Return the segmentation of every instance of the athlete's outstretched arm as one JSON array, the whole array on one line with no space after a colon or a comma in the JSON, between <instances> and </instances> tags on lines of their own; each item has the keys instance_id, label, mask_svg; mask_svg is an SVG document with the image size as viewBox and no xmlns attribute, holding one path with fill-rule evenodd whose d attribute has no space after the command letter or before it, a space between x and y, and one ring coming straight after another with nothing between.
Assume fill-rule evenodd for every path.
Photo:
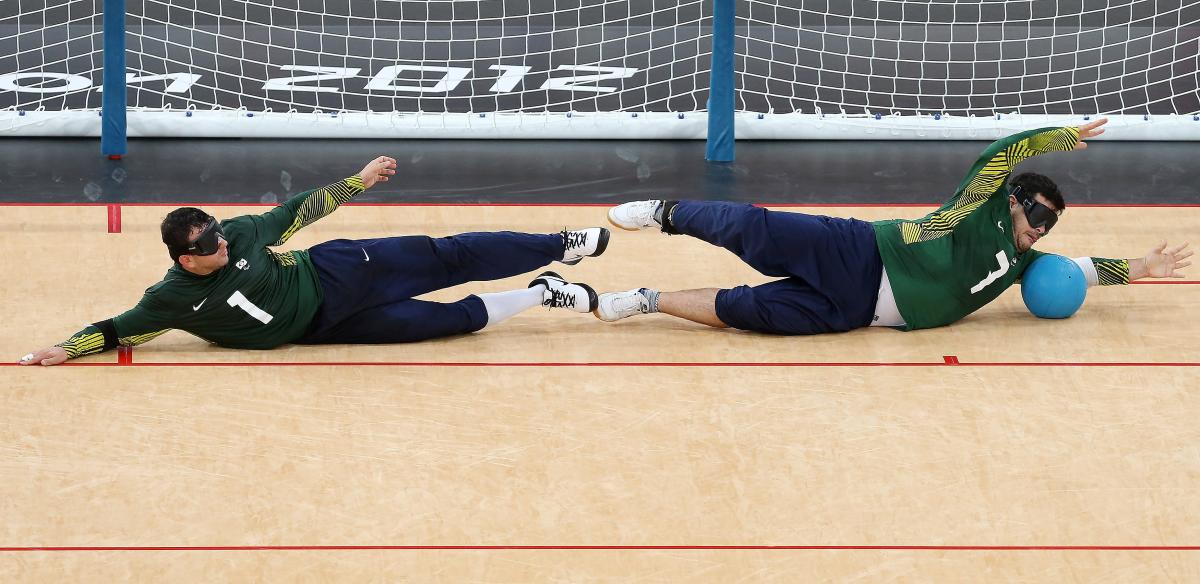
<instances>
[{"instance_id":1,"label":"athlete's outstretched arm","mask_svg":"<svg viewBox=\"0 0 1200 584\"><path fill-rule=\"evenodd\" d=\"M87 326L64 341L53 346L37 350L22 357L18 364L53 366L78 357L104 352L118 346L136 346L153 339L171 330L153 308L149 308L151 303L144 299L138 306L114 318L97 322ZM125 332L125 336L118 336L118 329Z\"/></svg>"},{"instance_id":2,"label":"athlete's outstretched arm","mask_svg":"<svg viewBox=\"0 0 1200 584\"><path fill-rule=\"evenodd\" d=\"M396 173L396 160L390 157L380 156L371 161L357 174L317 190L304 192L290 199L274 209L255 218L261 239L273 241L272 245L282 245L298 230L333 212L336 208L348 201L358 194L380 182L385 182Z\"/></svg>"},{"instance_id":3,"label":"athlete's outstretched arm","mask_svg":"<svg viewBox=\"0 0 1200 584\"><path fill-rule=\"evenodd\" d=\"M1047 152L1081 150L1087 146L1084 141L1104 133L1102 126L1108 121L1103 118L1079 127L1043 128L1015 134L994 142L982 154L971 168L951 199L936 211L920 221L902 222L900 228L904 242L910 244L938 238L951 233L957 224L993 197L1002 196L1008 191L1002 188L1016 165L1027 158Z\"/></svg>"},{"instance_id":4,"label":"athlete's outstretched arm","mask_svg":"<svg viewBox=\"0 0 1200 584\"><path fill-rule=\"evenodd\" d=\"M1031 157L1053 151L1083 150L1087 147L1086 140L1103 134L1107 118L1102 118L1079 127L1044 128L1018 133L994 142L984 151L968 173L955 196L954 209L981 202L997 193L1017 164Z\"/></svg>"},{"instance_id":5,"label":"athlete's outstretched arm","mask_svg":"<svg viewBox=\"0 0 1200 584\"><path fill-rule=\"evenodd\" d=\"M1143 258L1115 259L1096 257L1077 258L1074 260L1083 270L1090 286L1099 285L1103 286L1128 284L1129 282L1145 278L1184 278L1183 269L1190 266L1191 262L1186 260L1193 255L1193 250L1188 249L1189 243L1185 243L1169 248L1164 240L1152 249Z\"/></svg>"}]
</instances>

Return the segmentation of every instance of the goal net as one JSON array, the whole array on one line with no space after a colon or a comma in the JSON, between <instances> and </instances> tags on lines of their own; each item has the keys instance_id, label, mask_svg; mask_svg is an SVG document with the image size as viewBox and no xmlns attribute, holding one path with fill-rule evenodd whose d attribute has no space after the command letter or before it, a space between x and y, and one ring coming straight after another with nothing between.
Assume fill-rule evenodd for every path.
<instances>
[{"instance_id":1,"label":"goal net","mask_svg":"<svg viewBox=\"0 0 1200 584\"><path fill-rule=\"evenodd\" d=\"M129 136L625 138L704 138L713 40L713 0L130 0L123 15ZM1057 123L1076 123L1084 116L1107 115L1130 131L1108 133L1114 138L1171 139L1200 137L1200 3L1157 0L931 0L737 0L734 22L735 116L738 138L987 138L1004 131ZM101 105L103 0L6 0L0 3L0 135L99 135Z\"/></svg>"},{"instance_id":2,"label":"goal net","mask_svg":"<svg viewBox=\"0 0 1200 584\"><path fill-rule=\"evenodd\" d=\"M103 57L101 0L0 0L0 135L99 135L100 121L96 112L101 102L92 81L101 77Z\"/></svg>"},{"instance_id":3,"label":"goal net","mask_svg":"<svg viewBox=\"0 0 1200 584\"><path fill-rule=\"evenodd\" d=\"M862 138L981 137L1000 131L1077 121L1083 116L1105 115L1116 118L1108 138L1143 139L1200 138L1200 41L1200 3L1156 0L872 1L789 1L747 0L741 4L737 63L739 112L755 114L738 125L739 137L858 137Z\"/></svg>"}]
</instances>

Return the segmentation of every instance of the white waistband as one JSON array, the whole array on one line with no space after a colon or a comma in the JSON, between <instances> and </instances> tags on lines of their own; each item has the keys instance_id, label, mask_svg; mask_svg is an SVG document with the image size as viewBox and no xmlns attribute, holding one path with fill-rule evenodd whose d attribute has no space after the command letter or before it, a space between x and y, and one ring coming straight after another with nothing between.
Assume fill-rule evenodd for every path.
<instances>
[{"instance_id":1,"label":"white waistband","mask_svg":"<svg viewBox=\"0 0 1200 584\"><path fill-rule=\"evenodd\" d=\"M906 324L899 312L886 270L883 269L879 289L878 298L875 309L875 315L870 326L900 327Z\"/></svg>"}]
</instances>

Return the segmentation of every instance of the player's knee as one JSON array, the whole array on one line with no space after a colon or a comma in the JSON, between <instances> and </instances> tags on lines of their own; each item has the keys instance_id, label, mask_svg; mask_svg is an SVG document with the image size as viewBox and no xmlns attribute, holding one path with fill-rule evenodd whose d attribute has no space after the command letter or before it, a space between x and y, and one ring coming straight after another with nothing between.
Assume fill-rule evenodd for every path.
<instances>
[{"instance_id":1,"label":"player's knee","mask_svg":"<svg viewBox=\"0 0 1200 584\"><path fill-rule=\"evenodd\" d=\"M743 285L734 288L720 290L717 294L715 304L715 310L717 318L728 327L761 332L770 332L766 314L756 296L754 289L749 286Z\"/></svg>"}]
</instances>

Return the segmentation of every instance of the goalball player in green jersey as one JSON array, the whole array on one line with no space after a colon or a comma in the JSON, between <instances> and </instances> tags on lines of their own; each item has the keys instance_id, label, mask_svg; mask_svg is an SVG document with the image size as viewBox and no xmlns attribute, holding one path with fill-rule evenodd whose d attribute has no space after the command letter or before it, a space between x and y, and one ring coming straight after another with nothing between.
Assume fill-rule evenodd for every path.
<instances>
[{"instance_id":1,"label":"goalball player in green jersey","mask_svg":"<svg viewBox=\"0 0 1200 584\"><path fill-rule=\"evenodd\" d=\"M867 326L885 326L908 330L945 326L961 319L1001 295L1041 253L1031 249L1055 224L1066 205L1055 183L1045 176L1028 173L1009 178L1013 166L1029 157L1053 151L1083 150L1087 139L1102 134L1105 118L1078 127L1046 128L1022 132L997 141L984 151L948 202L922 219L866 222L860 220L771 211L743 204L691 201L638 201L611 208L608 219L616 226L631 230L657 227L668 234L686 234L728 249L764 275L782 278L760 286L661 292L647 287L601 295L595 313L602 320L613 321L639 314L660 312L716 327L729 327L778 334L809 334L844 331ZM1142 278L1184 277L1179 271L1189 265L1187 243L1168 249L1165 242L1140 259L1075 258L1091 285L1116 285Z\"/></svg>"},{"instance_id":2,"label":"goalball player in green jersey","mask_svg":"<svg viewBox=\"0 0 1200 584\"><path fill-rule=\"evenodd\" d=\"M19 363L50 365L117 347L142 344L172 329L180 329L217 344L231 348L267 349L287 343L382 343L409 342L477 331L537 305L588 313L595 308L596 293L585 284L569 283L553 272L542 273L525 289L469 296L453 304L415 300L414 296L472 281L491 280L523 274L557 260L570 265L604 252L610 234L602 227L548 234L503 232L462 234L438 239L420 235L361 240L333 240L306 250L276 252L269 248L284 244L296 231L325 216L352 197L395 174L396 160L379 156L358 174L318 190L302 193L266 213L218 220L199 209L187 207L170 212L161 225L162 239L175 263L161 281L147 289L138 305L120 315L91 324L62 343L27 354Z\"/></svg>"}]
</instances>

